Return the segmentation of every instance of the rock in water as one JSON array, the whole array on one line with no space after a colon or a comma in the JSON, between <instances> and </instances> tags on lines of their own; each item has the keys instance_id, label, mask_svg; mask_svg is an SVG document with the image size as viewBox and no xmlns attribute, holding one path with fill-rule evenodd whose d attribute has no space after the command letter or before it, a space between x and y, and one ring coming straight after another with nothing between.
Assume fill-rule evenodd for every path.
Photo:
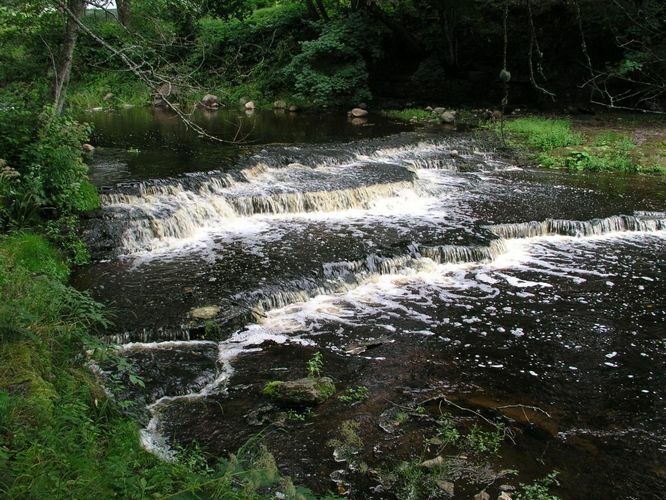
<instances>
[{"instance_id":1,"label":"rock in water","mask_svg":"<svg viewBox=\"0 0 666 500\"><path fill-rule=\"evenodd\" d=\"M220 307L212 305L213 306L206 306L192 309L190 312L191 317L195 319L207 320L215 317L220 311Z\"/></svg>"},{"instance_id":2,"label":"rock in water","mask_svg":"<svg viewBox=\"0 0 666 500\"><path fill-rule=\"evenodd\" d=\"M166 106L166 100L173 104L178 97L179 93L179 89L174 85L170 83L165 83L158 88L156 93L153 98L153 106Z\"/></svg>"},{"instance_id":3,"label":"rock in water","mask_svg":"<svg viewBox=\"0 0 666 500\"><path fill-rule=\"evenodd\" d=\"M286 102L283 100L278 100L273 103L274 110L275 109L285 109L287 106Z\"/></svg>"},{"instance_id":4,"label":"rock in water","mask_svg":"<svg viewBox=\"0 0 666 500\"><path fill-rule=\"evenodd\" d=\"M490 500L490 495L484 490L474 496L474 500Z\"/></svg>"},{"instance_id":5,"label":"rock in water","mask_svg":"<svg viewBox=\"0 0 666 500\"><path fill-rule=\"evenodd\" d=\"M210 94L206 94L202 99L202 104L207 107L214 108L219 106L219 101L217 96Z\"/></svg>"},{"instance_id":6,"label":"rock in water","mask_svg":"<svg viewBox=\"0 0 666 500\"><path fill-rule=\"evenodd\" d=\"M426 460L420 464L423 468L431 469L442 466L445 462L444 458L442 456L438 456L432 459Z\"/></svg>"},{"instance_id":7,"label":"rock in water","mask_svg":"<svg viewBox=\"0 0 666 500\"><path fill-rule=\"evenodd\" d=\"M454 496L454 483L449 481L443 480L437 480L436 483L439 488L445 493L449 496L452 497Z\"/></svg>"},{"instance_id":8,"label":"rock in water","mask_svg":"<svg viewBox=\"0 0 666 500\"><path fill-rule=\"evenodd\" d=\"M442 123L454 123L456 118L456 114L455 111L445 111L440 115L440 119Z\"/></svg>"},{"instance_id":9,"label":"rock in water","mask_svg":"<svg viewBox=\"0 0 666 500\"><path fill-rule=\"evenodd\" d=\"M356 108L352 109L351 114L353 117L358 118L364 117L368 115L368 111L364 109L359 108Z\"/></svg>"},{"instance_id":10,"label":"rock in water","mask_svg":"<svg viewBox=\"0 0 666 500\"><path fill-rule=\"evenodd\" d=\"M367 104L365 103L359 103L357 106L358 109L367 110L368 108Z\"/></svg>"},{"instance_id":11,"label":"rock in water","mask_svg":"<svg viewBox=\"0 0 666 500\"><path fill-rule=\"evenodd\" d=\"M246 110L254 110L255 108L255 103L252 101L248 101L244 106Z\"/></svg>"},{"instance_id":12,"label":"rock in water","mask_svg":"<svg viewBox=\"0 0 666 500\"><path fill-rule=\"evenodd\" d=\"M317 378L306 378L290 381L274 381L267 384L263 390L264 395L279 403L290 406L309 406L322 403L327 400L335 394L336 389L332 379L325 377Z\"/></svg>"},{"instance_id":13,"label":"rock in water","mask_svg":"<svg viewBox=\"0 0 666 500\"><path fill-rule=\"evenodd\" d=\"M95 147L88 143L84 143L82 146L83 151L86 153L93 153L95 149Z\"/></svg>"},{"instance_id":14,"label":"rock in water","mask_svg":"<svg viewBox=\"0 0 666 500\"><path fill-rule=\"evenodd\" d=\"M289 106L288 110L293 113L301 111L297 105L293 104Z\"/></svg>"}]
</instances>

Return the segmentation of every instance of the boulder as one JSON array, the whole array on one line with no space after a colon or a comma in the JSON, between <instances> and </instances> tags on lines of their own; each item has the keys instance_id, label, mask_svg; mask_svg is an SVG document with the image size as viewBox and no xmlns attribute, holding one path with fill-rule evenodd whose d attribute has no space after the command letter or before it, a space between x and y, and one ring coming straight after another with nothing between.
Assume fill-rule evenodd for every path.
<instances>
[{"instance_id":1,"label":"boulder","mask_svg":"<svg viewBox=\"0 0 666 500\"><path fill-rule=\"evenodd\" d=\"M474 496L474 500L490 500L490 495L484 490Z\"/></svg>"},{"instance_id":2,"label":"boulder","mask_svg":"<svg viewBox=\"0 0 666 500\"><path fill-rule=\"evenodd\" d=\"M336 389L332 379L325 377L320 377L316 378L306 378L290 381L274 381L267 384L263 390L264 395L281 404L289 406L309 406L321 403L327 400L335 394Z\"/></svg>"},{"instance_id":3,"label":"boulder","mask_svg":"<svg viewBox=\"0 0 666 500\"><path fill-rule=\"evenodd\" d=\"M254 110L255 108L256 107L254 102L252 101L246 102L244 106L246 110Z\"/></svg>"},{"instance_id":4,"label":"boulder","mask_svg":"<svg viewBox=\"0 0 666 500\"><path fill-rule=\"evenodd\" d=\"M283 100L278 100L273 103L274 110L275 109L283 109L287 108L287 103Z\"/></svg>"},{"instance_id":5,"label":"boulder","mask_svg":"<svg viewBox=\"0 0 666 500\"><path fill-rule=\"evenodd\" d=\"M492 118L495 120L501 120L503 115L502 116L502 112L498 110L494 110L493 112L492 110Z\"/></svg>"},{"instance_id":6,"label":"boulder","mask_svg":"<svg viewBox=\"0 0 666 500\"><path fill-rule=\"evenodd\" d=\"M293 113L301 111L297 105L293 104L289 106L288 110Z\"/></svg>"},{"instance_id":7,"label":"boulder","mask_svg":"<svg viewBox=\"0 0 666 500\"><path fill-rule=\"evenodd\" d=\"M502 493L498 496L498 500L512 500L512 497L506 492L500 492Z\"/></svg>"},{"instance_id":8,"label":"boulder","mask_svg":"<svg viewBox=\"0 0 666 500\"><path fill-rule=\"evenodd\" d=\"M368 115L368 110L359 108L355 108L351 110L351 115L355 118L360 118L364 117Z\"/></svg>"},{"instance_id":9,"label":"boulder","mask_svg":"<svg viewBox=\"0 0 666 500\"><path fill-rule=\"evenodd\" d=\"M440 115L440 120L442 123L446 123L450 124L455 122L456 118L456 112L454 111L446 111L441 114Z\"/></svg>"},{"instance_id":10,"label":"boulder","mask_svg":"<svg viewBox=\"0 0 666 500\"><path fill-rule=\"evenodd\" d=\"M93 153L95 149L95 147L88 143L84 143L82 146L83 151L86 153Z\"/></svg>"},{"instance_id":11,"label":"boulder","mask_svg":"<svg viewBox=\"0 0 666 500\"><path fill-rule=\"evenodd\" d=\"M432 109L432 113L435 115L440 115L448 110L445 109L447 108L440 107L436 107Z\"/></svg>"},{"instance_id":12,"label":"boulder","mask_svg":"<svg viewBox=\"0 0 666 500\"><path fill-rule=\"evenodd\" d=\"M215 108L219 106L219 100L217 96L211 94L207 94L202 98L201 103L205 106L211 108Z\"/></svg>"},{"instance_id":13,"label":"boulder","mask_svg":"<svg viewBox=\"0 0 666 500\"><path fill-rule=\"evenodd\" d=\"M364 110L366 110L368 109L368 105L367 104L362 102L357 105L357 108Z\"/></svg>"}]
</instances>

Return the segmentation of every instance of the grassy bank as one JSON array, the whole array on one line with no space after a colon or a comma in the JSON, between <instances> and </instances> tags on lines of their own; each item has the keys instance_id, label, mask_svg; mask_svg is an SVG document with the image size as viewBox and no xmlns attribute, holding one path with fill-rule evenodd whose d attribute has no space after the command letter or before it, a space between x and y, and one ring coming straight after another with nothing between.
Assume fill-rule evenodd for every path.
<instances>
[{"instance_id":1,"label":"grassy bank","mask_svg":"<svg viewBox=\"0 0 666 500\"><path fill-rule=\"evenodd\" d=\"M509 144L523 151L542 166L575 170L658 173L662 174L666 173L666 133L659 139L636 139L640 134L640 129L620 129L601 127L592 128L579 124L573 124L569 119L554 119L538 117L517 118L506 122L505 129Z\"/></svg>"},{"instance_id":2,"label":"grassy bank","mask_svg":"<svg viewBox=\"0 0 666 500\"><path fill-rule=\"evenodd\" d=\"M284 492L289 498L310 497L308 491L296 489L289 480L281 477L270 454L257 443L248 445L235 456L211 466L203 455L196 451L182 451L176 462L163 462L141 448L139 438L139 426L119 410L124 403L110 399L89 367L89 353L107 358L113 354L100 346L90 334L106 325L104 311L89 296L67 285L68 267L60 252L43 236L28 231L0 237L0 496L8 498L107 498L115 496L133 498L176 496L181 497L258 498L275 491Z\"/></svg>"}]
</instances>

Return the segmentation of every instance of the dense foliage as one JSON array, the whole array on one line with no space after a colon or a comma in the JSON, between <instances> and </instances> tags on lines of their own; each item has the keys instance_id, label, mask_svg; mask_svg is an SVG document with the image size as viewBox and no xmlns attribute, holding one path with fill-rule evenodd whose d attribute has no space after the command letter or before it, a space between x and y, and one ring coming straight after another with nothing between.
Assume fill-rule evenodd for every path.
<instances>
[{"instance_id":1,"label":"dense foliage","mask_svg":"<svg viewBox=\"0 0 666 500\"><path fill-rule=\"evenodd\" d=\"M306 105L339 104L372 98L499 102L503 91L498 75L503 65L505 13L507 24L507 65L512 75L511 102L541 104L591 101L608 106L663 111L666 85L666 6L660 0L602 2L598 0L548 0L540 2L519 0L477 0L466 2L443 0L375 0L371 1L295 0L175 1L153 0L124 0L123 26L118 21L115 10L88 9L82 20L89 30L133 60L132 67L86 33L79 37L72 69L73 103L89 107L146 102L154 88L146 88L144 80L160 81L156 74L182 86L192 98L214 91L229 103L243 96L266 104L279 97L297 96ZM58 59L64 16L48 6L61 3L57 0L35 0L20 3L13 0L0 9L0 83L11 87L23 81L35 95L47 96L50 80L49 70ZM112 92L115 98L107 103L103 97Z\"/></svg>"}]
</instances>

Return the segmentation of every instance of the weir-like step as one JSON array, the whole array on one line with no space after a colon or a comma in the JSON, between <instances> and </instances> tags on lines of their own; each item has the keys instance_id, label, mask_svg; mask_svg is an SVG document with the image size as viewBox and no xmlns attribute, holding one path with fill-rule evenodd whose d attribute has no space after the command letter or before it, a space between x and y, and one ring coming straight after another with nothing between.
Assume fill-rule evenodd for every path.
<instances>
[{"instance_id":1,"label":"weir-like step","mask_svg":"<svg viewBox=\"0 0 666 500\"><path fill-rule=\"evenodd\" d=\"M143 342L174 340L211 339L211 335L224 337L252 322L260 322L269 311L309 300L318 295L338 295L353 289L372 277L380 275L395 275L407 272L416 272L434 262L438 264L481 264L491 262L507 252L506 240L531 238L558 235L574 237L588 237L621 232L649 232L666 230L666 218L662 212L649 214L623 215L584 221L562 220L551 220L511 224L499 224L485 227L494 237L485 244L465 245L421 245L413 242L401 253L390 255L370 254L359 260L323 263L318 274L312 277L288 280L280 283L267 285L259 289L236 294L221 301L219 314L213 321L214 329L204 323L184 323L175 327L153 331L145 330L114 335L106 337L106 341L114 343Z\"/></svg>"},{"instance_id":2,"label":"weir-like step","mask_svg":"<svg viewBox=\"0 0 666 500\"><path fill-rule=\"evenodd\" d=\"M536 221L520 223L488 225L487 229L500 238L509 239L556 235L577 237L586 236L598 236L611 233L633 231L658 231L666 229L666 217L661 213L655 212L651 215L621 215L602 218L597 218L586 221L551 219L540 222Z\"/></svg>"}]
</instances>

